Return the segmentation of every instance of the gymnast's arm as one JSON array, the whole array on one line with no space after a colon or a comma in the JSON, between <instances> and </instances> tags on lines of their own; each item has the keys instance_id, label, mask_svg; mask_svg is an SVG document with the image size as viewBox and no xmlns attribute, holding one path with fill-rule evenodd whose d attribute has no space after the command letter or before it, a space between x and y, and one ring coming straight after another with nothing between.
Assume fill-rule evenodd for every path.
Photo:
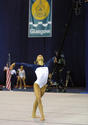
<instances>
[{"instance_id":1,"label":"gymnast's arm","mask_svg":"<svg viewBox=\"0 0 88 125\"><path fill-rule=\"evenodd\" d=\"M11 67L12 65L17 66L22 66L20 65L27 67L28 68L32 68L30 69L35 70L37 66L38 65L34 64L22 63L17 62L12 64L11 63Z\"/></svg>"},{"instance_id":2,"label":"gymnast's arm","mask_svg":"<svg viewBox=\"0 0 88 125\"><path fill-rule=\"evenodd\" d=\"M53 69L55 65L56 62L57 64L57 58L56 57L52 57L46 64L46 65L49 69L49 73L52 73L53 71Z\"/></svg>"}]
</instances>

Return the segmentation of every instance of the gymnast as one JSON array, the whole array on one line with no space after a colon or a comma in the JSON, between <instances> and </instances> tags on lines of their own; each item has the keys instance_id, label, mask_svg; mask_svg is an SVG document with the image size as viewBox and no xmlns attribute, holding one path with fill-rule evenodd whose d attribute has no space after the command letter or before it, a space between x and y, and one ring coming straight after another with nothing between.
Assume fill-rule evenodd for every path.
<instances>
[{"instance_id":1,"label":"gymnast","mask_svg":"<svg viewBox=\"0 0 88 125\"><path fill-rule=\"evenodd\" d=\"M36 97L35 101L33 105L32 118L38 118L38 116L36 114L37 106L39 109L41 117L40 119L41 121L45 120L45 117L43 111L43 107L41 99L45 92L47 85L46 86L47 82L49 73L51 73L53 69L54 65L54 63L58 62L57 61L56 57L51 58L45 65L44 62L44 57L42 55L38 55L36 59L36 64L19 63L13 63L13 65L19 65L28 66L26 67L31 68L34 72L35 70L36 78L37 78L36 81L35 81L33 86L34 88L35 97Z\"/></svg>"}]
</instances>

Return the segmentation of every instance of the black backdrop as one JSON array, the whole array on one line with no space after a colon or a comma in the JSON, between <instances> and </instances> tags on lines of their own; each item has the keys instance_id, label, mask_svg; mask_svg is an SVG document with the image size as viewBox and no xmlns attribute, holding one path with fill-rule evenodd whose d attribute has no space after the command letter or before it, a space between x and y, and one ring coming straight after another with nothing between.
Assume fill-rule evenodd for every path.
<instances>
[{"instance_id":1,"label":"black backdrop","mask_svg":"<svg viewBox=\"0 0 88 125\"><path fill-rule=\"evenodd\" d=\"M45 62L46 61L54 55L54 51L60 48L62 39L63 39L64 34L66 26L68 22L70 11L72 7L72 1L70 0L54 0L53 3L53 34L52 38L28 38L28 14L29 0L0 0L0 81L3 82L3 73L2 73L4 65L6 64L8 57L8 53L12 54L11 55L11 61L14 62L22 62L33 63L33 62L38 54L43 54L45 58ZM84 35L85 31L84 27L85 17L85 9L83 5L82 4L81 13L79 16L75 16L74 11L73 12L72 19L68 34L67 35L65 41L64 47L64 51L66 62L66 64L67 68L71 70L72 76L73 81L75 86L85 86L85 49L84 51L85 45L85 40Z\"/></svg>"}]
</instances>

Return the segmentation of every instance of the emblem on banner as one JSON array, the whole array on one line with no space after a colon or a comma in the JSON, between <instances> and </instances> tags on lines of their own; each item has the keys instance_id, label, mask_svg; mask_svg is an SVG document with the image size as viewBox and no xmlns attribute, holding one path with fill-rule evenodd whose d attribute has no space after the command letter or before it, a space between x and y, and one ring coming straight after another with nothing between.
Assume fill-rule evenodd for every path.
<instances>
[{"instance_id":1,"label":"emblem on banner","mask_svg":"<svg viewBox=\"0 0 88 125\"><path fill-rule=\"evenodd\" d=\"M32 14L35 19L39 20L43 20L48 17L48 16L50 12L50 6L47 0L37 0L33 3L32 8Z\"/></svg>"}]
</instances>

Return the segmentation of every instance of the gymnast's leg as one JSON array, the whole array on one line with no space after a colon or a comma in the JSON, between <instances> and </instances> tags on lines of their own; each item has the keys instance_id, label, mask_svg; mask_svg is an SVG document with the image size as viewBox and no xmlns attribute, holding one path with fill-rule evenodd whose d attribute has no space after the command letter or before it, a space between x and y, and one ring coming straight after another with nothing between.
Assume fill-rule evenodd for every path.
<instances>
[{"instance_id":1,"label":"gymnast's leg","mask_svg":"<svg viewBox=\"0 0 88 125\"><path fill-rule=\"evenodd\" d=\"M41 100L41 98L44 94L46 89L46 85L40 89L39 85L35 83L34 84L34 90L36 98L35 102L34 102L32 116L34 118L38 118L36 115L36 110L38 105L41 116L41 119L39 120L44 120L45 118L44 117L43 108Z\"/></svg>"},{"instance_id":2,"label":"gymnast's leg","mask_svg":"<svg viewBox=\"0 0 88 125\"><path fill-rule=\"evenodd\" d=\"M32 118L39 118L39 116L36 116L36 111L38 106L38 102L36 98L35 101L33 105Z\"/></svg>"},{"instance_id":3,"label":"gymnast's leg","mask_svg":"<svg viewBox=\"0 0 88 125\"><path fill-rule=\"evenodd\" d=\"M36 116L36 111L38 106L38 102L37 99L36 99L33 105L33 109L32 116L34 118L38 118L40 117ZM44 94L47 86L46 85L40 89L41 91L41 98Z\"/></svg>"}]
</instances>

